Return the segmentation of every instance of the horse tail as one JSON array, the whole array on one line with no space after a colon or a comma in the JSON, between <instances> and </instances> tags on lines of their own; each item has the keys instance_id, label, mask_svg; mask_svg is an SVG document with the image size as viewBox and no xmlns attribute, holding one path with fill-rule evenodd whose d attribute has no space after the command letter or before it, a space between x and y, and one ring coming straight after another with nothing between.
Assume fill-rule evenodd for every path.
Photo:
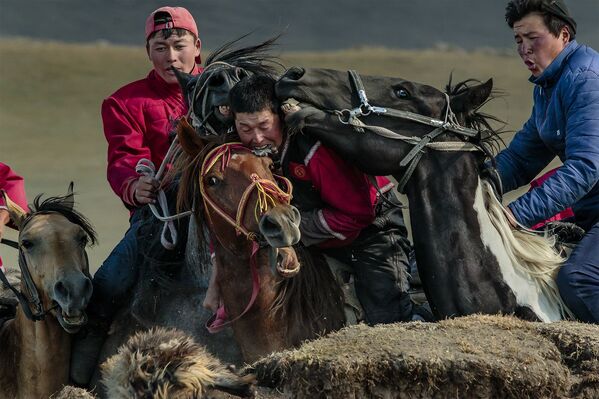
<instances>
[{"instance_id":1,"label":"horse tail","mask_svg":"<svg viewBox=\"0 0 599 399\"><path fill-rule=\"evenodd\" d=\"M481 180L483 194L486 207L492 224L500 235L506 251L514 268L528 274L551 303L557 304L562 318L575 318L571 311L562 300L556 282L556 276L563 263L568 258L563 256L555 249L556 237L545 233L538 233L531 230L520 230L512 228L506 216L504 207L497 197L490 183L485 180Z\"/></svg>"}]
</instances>

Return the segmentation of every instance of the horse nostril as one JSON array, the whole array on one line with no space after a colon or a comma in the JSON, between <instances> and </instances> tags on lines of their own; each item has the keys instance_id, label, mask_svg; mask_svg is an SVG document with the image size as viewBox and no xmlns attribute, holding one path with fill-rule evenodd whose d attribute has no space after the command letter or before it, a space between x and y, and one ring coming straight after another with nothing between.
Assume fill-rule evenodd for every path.
<instances>
[{"instance_id":1,"label":"horse nostril","mask_svg":"<svg viewBox=\"0 0 599 399\"><path fill-rule=\"evenodd\" d=\"M292 80L295 81L299 80L303 77L305 73L305 69L300 67L291 67L285 74L283 78L288 80Z\"/></svg>"},{"instance_id":2,"label":"horse nostril","mask_svg":"<svg viewBox=\"0 0 599 399\"><path fill-rule=\"evenodd\" d=\"M267 235L271 234L280 230L279 224L268 215L264 215L261 221L259 226L262 233L262 234Z\"/></svg>"},{"instance_id":3,"label":"horse nostril","mask_svg":"<svg viewBox=\"0 0 599 399\"><path fill-rule=\"evenodd\" d=\"M60 282L55 283L54 290L55 294L60 297L65 298L68 296L68 291L63 282L62 281L58 281Z\"/></svg>"}]
</instances>

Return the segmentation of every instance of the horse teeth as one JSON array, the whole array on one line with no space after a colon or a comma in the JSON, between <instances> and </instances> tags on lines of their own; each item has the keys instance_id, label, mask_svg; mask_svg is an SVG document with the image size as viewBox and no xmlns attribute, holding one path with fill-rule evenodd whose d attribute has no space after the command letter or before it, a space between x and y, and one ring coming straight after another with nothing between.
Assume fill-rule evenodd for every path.
<instances>
[{"instance_id":1,"label":"horse teeth","mask_svg":"<svg viewBox=\"0 0 599 399\"><path fill-rule=\"evenodd\" d=\"M219 112L223 115L225 116L229 116L230 114L230 107L225 105L222 105L218 107Z\"/></svg>"}]
</instances>

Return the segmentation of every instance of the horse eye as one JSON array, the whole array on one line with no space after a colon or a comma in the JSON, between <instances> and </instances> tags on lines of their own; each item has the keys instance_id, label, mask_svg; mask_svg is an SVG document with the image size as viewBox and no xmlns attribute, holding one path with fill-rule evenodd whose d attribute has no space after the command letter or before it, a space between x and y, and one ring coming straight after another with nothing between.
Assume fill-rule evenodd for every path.
<instances>
[{"instance_id":1,"label":"horse eye","mask_svg":"<svg viewBox=\"0 0 599 399\"><path fill-rule=\"evenodd\" d=\"M83 247L87 246L89 240L87 236L81 236L83 237L79 238L79 244Z\"/></svg>"},{"instance_id":2,"label":"horse eye","mask_svg":"<svg viewBox=\"0 0 599 399\"><path fill-rule=\"evenodd\" d=\"M220 181L217 177L213 176L209 176L211 177L208 177L207 182L208 186L213 187L219 184L220 182Z\"/></svg>"},{"instance_id":3,"label":"horse eye","mask_svg":"<svg viewBox=\"0 0 599 399\"><path fill-rule=\"evenodd\" d=\"M21 242L21 246L25 249L29 249L33 247L33 242L32 242L28 240L22 240Z\"/></svg>"},{"instance_id":4,"label":"horse eye","mask_svg":"<svg viewBox=\"0 0 599 399\"><path fill-rule=\"evenodd\" d=\"M409 92L405 89L400 87L394 89L394 93L398 98L405 99L410 97L411 96Z\"/></svg>"}]
</instances>

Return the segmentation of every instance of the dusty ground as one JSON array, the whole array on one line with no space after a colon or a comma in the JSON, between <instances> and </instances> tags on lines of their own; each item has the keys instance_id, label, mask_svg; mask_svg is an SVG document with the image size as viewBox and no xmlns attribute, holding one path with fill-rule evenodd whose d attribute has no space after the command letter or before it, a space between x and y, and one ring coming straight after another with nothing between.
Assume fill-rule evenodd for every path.
<instances>
[{"instance_id":1,"label":"dusty ground","mask_svg":"<svg viewBox=\"0 0 599 399\"><path fill-rule=\"evenodd\" d=\"M599 326L570 322L546 324L525 322L511 317L489 316L471 316L429 324L417 322L369 327L362 325L348 327L325 338L305 344L297 350L273 354L254 364L259 383L276 387L290 396L298 398L359 398L363 397L398 398L455 398L459 397L488 398L504 397L515 398L561 398L568 397L599 398Z\"/></svg>"},{"instance_id":2,"label":"dusty ground","mask_svg":"<svg viewBox=\"0 0 599 399\"><path fill-rule=\"evenodd\" d=\"M31 200L37 193L56 194L65 193L69 182L74 180L79 207L92 221L99 233L100 244L90 251L91 269L95 270L124 233L127 223L127 212L113 193L105 180L106 145L102 131L100 108L103 99L122 85L146 75L150 67L143 48L94 45L68 45L59 43L18 40L0 40L0 161L10 164L13 168L26 177L28 194ZM487 112L497 115L508 123L508 128L517 129L529 115L531 104L531 86L527 81L527 71L520 64L520 60L511 52L443 50L409 51L378 49L374 48L322 53L282 53L282 60L287 65L315 66L342 69L354 68L364 74L376 74L394 76L431 84L440 88L446 84L452 71L455 79L475 78L483 80L493 77L496 86L507 95L488 105ZM0 246L0 252L5 260L12 263L16 261L15 251ZM15 234L9 233L8 238L14 238Z\"/></svg>"}]
</instances>

